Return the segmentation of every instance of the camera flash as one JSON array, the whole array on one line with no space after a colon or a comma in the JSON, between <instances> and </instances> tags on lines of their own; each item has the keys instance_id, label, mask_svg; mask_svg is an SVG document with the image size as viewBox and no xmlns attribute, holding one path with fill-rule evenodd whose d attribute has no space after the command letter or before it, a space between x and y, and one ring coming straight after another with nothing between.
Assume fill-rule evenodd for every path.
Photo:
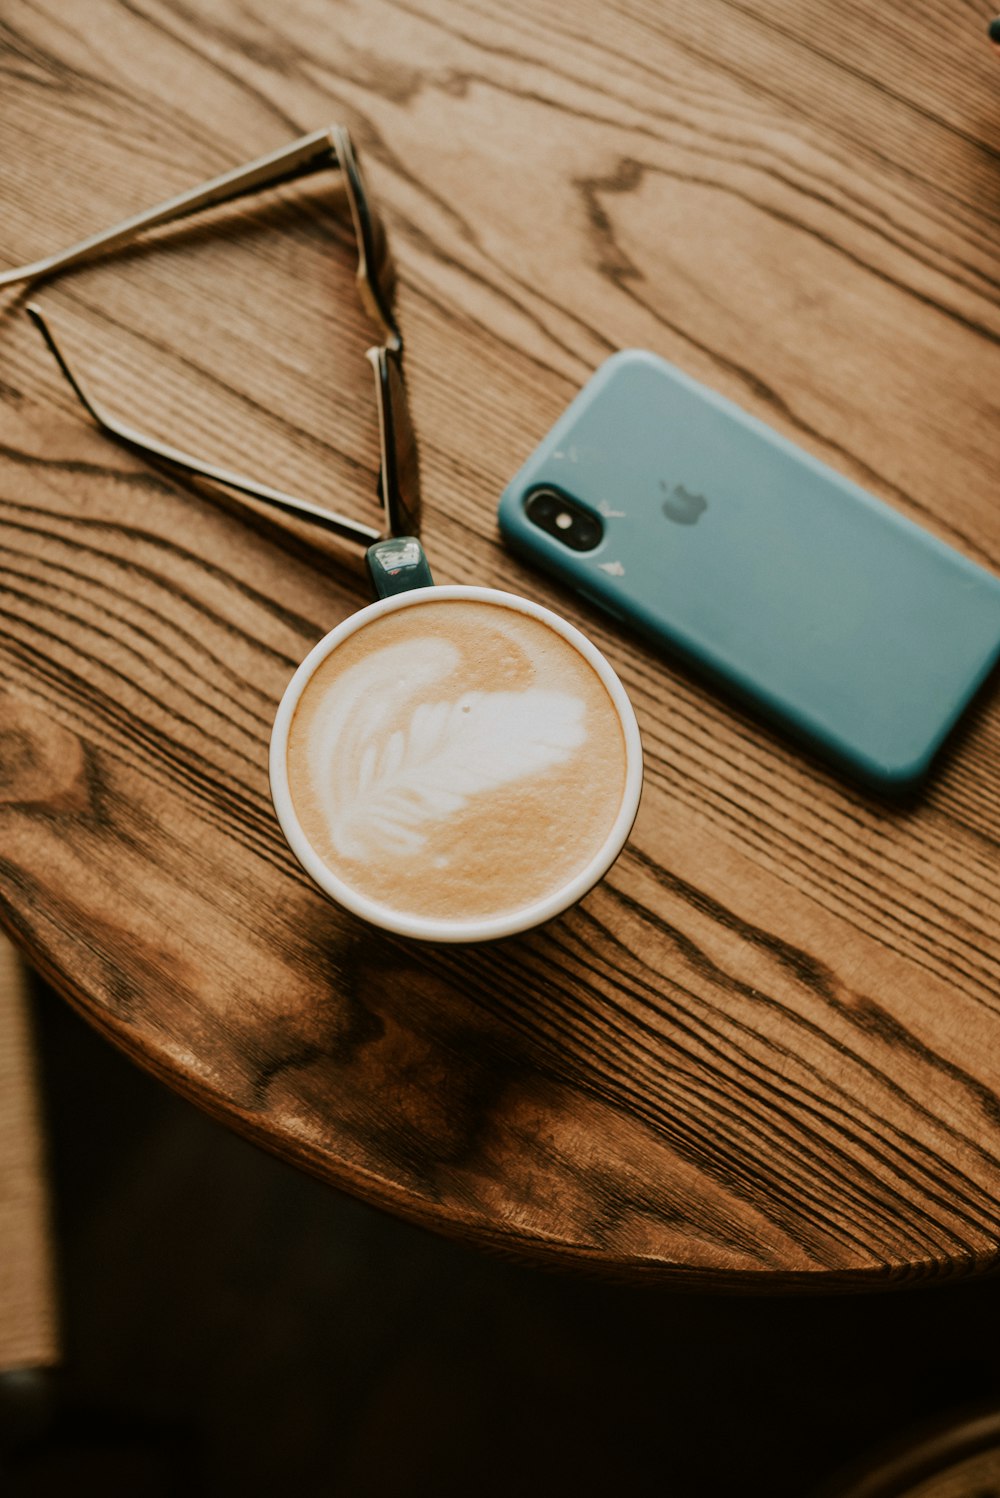
<instances>
[{"instance_id":1,"label":"camera flash","mask_svg":"<svg viewBox=\"0 0 1000 1498\"><path fill-rule=\"evenodd\" d=\"M564 531L570 528L573 524L573 516L566 511L562 511L555 517L555 524L559 529Z\"/></svg>"}]
</instances>

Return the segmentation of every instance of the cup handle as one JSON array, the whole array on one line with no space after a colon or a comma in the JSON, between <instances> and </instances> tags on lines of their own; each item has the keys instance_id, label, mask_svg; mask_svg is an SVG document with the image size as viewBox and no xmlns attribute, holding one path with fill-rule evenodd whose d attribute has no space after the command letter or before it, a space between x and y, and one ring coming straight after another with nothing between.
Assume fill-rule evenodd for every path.
<instances>
[{"instance_id":1,"label":"cup handle","mask_svg":"<svg viewBox=\"0 0 1000 1498\"><path fill-rule=\"evenodd\" d=\"M376 598L380 599L416 589L433 586L433 578L421 544L415 537L397 537L380 541L369 547L366 553L366 562Z\"/></svg>"}]
</instances>

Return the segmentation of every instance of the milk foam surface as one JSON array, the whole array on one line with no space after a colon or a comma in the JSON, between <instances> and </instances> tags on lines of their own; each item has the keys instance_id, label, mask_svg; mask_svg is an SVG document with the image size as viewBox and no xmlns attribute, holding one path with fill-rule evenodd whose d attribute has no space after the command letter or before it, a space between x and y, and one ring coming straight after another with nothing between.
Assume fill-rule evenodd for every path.
<instances>
[{"instance_id":1,"label":"milk foam surface","mask_svg":"<svg viewBox=\"0 0 1000 1498\"><path fill-rule=\"evenodd\" d=\"M298 701L289 734L287 764L292 801L303 832L326 865L344 882L391 911L447 919L483 919L525 907L563 887L590 862L610 832L623 799L626 765L624 737L616 708L592 665L566 640L542 622L503 605L466 598L421 603L377 618L343 641L317 668Z\"/></svg>"}]
</instances>

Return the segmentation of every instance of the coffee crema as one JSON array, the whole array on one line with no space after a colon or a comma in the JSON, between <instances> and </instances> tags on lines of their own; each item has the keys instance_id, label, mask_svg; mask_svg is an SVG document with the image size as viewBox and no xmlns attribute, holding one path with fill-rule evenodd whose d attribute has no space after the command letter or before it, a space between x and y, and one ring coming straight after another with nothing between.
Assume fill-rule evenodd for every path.
<instances>
[{"instance_id":1,"label":"coffee crema","mask_svg":"<svg viewBox=\"0 0 1000 1498\"><path fill-rule=\"evenodd\" d=\"M540 620L501 603L455 598L429 601L375 618L341 641L314 671L298 698L288 735L286 763L290 797L303 834L334 877L389 912L446 921L484 921L526 908L566 887L600 852L615 825L625 794L627 755L620 715L596 669L568 640Z\"/></svg>"}]
</instances>

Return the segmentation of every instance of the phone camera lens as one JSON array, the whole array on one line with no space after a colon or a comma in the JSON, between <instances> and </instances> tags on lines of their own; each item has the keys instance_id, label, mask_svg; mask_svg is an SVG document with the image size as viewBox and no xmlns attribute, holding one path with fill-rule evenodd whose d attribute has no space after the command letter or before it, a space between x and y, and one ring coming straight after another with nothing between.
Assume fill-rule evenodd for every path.
<instances>
[{"instance_id":1,"label":"phone camera lens","mask_svg":"<svg viewBox=\"0 0 1000 1498\"><path fill-rule=\"evenodd\" d=\"M570 496L543 487L529 495L525 503L526 514L533 523L571 549L577 551L593 550L603 538L603 525L596 515Z\"/></svg>"}]
</instances>

